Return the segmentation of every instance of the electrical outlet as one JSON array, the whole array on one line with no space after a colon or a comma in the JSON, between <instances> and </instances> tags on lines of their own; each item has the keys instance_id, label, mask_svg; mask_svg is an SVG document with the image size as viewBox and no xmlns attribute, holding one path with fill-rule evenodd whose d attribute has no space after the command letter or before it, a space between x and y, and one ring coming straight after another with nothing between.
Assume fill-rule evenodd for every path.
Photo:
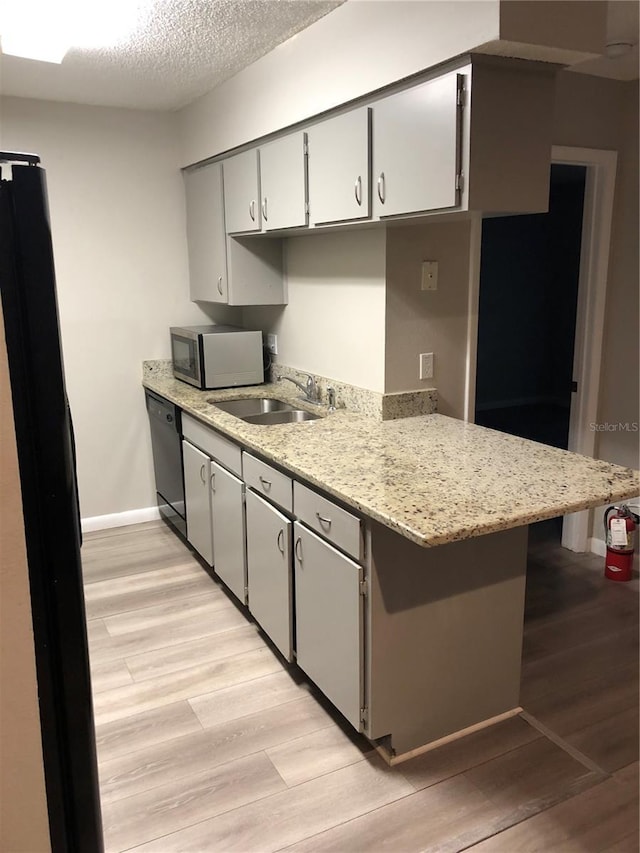
<instances>
[{"instance_id":1,"label":"electrical outlet","mask_svg":"<svg viewBox=\"0 0 640 853\"><path fill-rule=\"evenodd\" d=\"M267 334L267 348L269 352L273 355L277 355L278 351L277 334Z\"/></svg>"},{"instance_id":2,"label":"electrical outlet","mask_svg":"<svg viewBox=\"0 0 640 853\"><path fill-rule=\"evenodd\" d=\"M429 379L433 378L434 372L434 358L433 353L423 353L419 355L419 379Z\"/></svg>"},{"instance_id":3,"label":"electrical outlet","mask_svg":"<svg viewBox=\"0 0 640 853\"><path fill-rule=\"evenodd\" d=\"M422 271L421 290L426 291L436 291L438 283L438 261L422 261Z\"/></svg>"}]
</instances>

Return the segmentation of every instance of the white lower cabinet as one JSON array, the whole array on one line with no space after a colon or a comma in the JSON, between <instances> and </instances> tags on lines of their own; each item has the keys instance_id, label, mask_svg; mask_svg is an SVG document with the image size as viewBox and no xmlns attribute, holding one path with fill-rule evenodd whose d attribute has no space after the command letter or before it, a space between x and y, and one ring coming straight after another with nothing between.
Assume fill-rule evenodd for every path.
<instances>
[{"instance_id":1,"label":"white lower cabinet","mask_svg":"<svg viewBox=\"0 0 640 853\"><path fill-rule=\"evenodd\" d=\"M183 455L185 498L185 505L187 520L187 538L190 543L209 565L213 565L212 531L211 527L210 474L210 457L183 439Z\"/></svg>"},{"instance_id":2,"label":"white lower cabinet","mask_svg":"<svg viewBox=\"0 0 640 853\"><path fill-rule=\"evenodd\" d=\"M248 607L253 616L287 660L293 660L292 572L291 567L291 537L292 521L249 489L246 494L246 525L248 592Z\"/></svg>"},{"instance_id":3,"label":"white lower cabinet","mask_svg":"<svg viewBox=\"0 0 640 853\"><path fill-rule=\"evenodd\" d=\"M213 535L213 562L216 574L220 577L231 591L241 602L245 603L246 571L244 510L244 482L212 460L210 477L211 495L211 527Z\"/></svg>"},{"instance_id":4,"label":"white lower cabinet","mask_svg":"<svg viewBox=\"0 0 640 853\"><path fill-rule=\"evenodd\" d=\"M364 706L364 599L362 593L363 568L296 521L294 525L295 604L297 663L356 729L362 731L362 710Z\"/></svg>"}]
</instances>

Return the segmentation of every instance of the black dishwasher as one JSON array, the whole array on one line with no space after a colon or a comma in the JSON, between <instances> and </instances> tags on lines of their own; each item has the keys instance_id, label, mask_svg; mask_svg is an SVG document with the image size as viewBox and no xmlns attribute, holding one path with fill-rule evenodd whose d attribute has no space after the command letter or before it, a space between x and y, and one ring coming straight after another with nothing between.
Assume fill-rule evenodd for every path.
<instances>
[{"instance_id":1,"label":"black dishwasher","mask_svg":"<svg viewBox=\"0 0 640 853\"><path fill-rule=\"evenodd\" d=\"M181 426L181 410L168 400L145 389L146 404L150 425L156 488L157 504L162 517L186 538L186 525L183 468L181 446L182 431Z\"/></svg>"}]
</instances>

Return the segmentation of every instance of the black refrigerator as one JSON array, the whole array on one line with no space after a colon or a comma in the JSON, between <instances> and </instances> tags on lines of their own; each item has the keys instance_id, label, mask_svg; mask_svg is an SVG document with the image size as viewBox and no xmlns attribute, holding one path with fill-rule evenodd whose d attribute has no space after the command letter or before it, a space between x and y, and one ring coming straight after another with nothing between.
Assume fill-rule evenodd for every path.
<instances>
[{"instance_id":1,"label":"black refrigerator","mask_svg":"<svg viewBox=\"0 0 640 853\"><path fill-rule=\"evenodd\" d=\"M0 152L0 285L18 453L32 612L45 779L52 850L56 853L101 853L103 846L80 549L81 541L73 432L66 392L59 328L54 263L46 188L46 175L37 155Z\"/></svg>"}]
</instances>

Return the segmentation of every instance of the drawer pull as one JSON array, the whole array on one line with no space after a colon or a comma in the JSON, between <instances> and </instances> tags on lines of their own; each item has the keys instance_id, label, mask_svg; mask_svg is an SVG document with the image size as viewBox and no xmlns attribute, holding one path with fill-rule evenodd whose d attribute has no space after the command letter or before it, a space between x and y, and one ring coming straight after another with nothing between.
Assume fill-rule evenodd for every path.
<instances>
[{"instance_id":1,"label":"drawer pull","mask_svg":"<svg viewBox=\"0 0 640 853\"><path fill-rule=\"evenodd\" d=\"M284 530L280 528L277 538L277 546L280 553L284 556L285 552L284 541Z\"/></svg>"},{"instance_id":2,"label":"drawer pull","mask_svg":"<svg viewBox=\"0 0 640 853\"><path fill-rule=\"evenodd\" d=\"M215 472L210 475L210 487L212 492L215 492Z\"/></svg>"},{"instance_id":3,"label":"drawer pull","mask_svg":"<svg viewBox=\"0 0 640 853\"><path fill-rule=\"evenodd\" d=\"M321 516L319 512L316 512L316 516L320 524L325 526L328 528L332 527L331 526L331 519Z\"/></svg>"},{"instance_id":4,"label":"drawer pull","mask_svg":"<svg viewBox=\"0 0 640 853\"><path fill-rule=\"evenodd\" d=\"M249 206L249 213L251 220L255 222L255 200L252 200Z\"/></svg>"},{"instance_id":5,"label":"drawer pull","mask_svg":"<svg viewBox=\"0 0 640 853\"><path fill-rule=\"evenodd\" d=\"M355 183L354 189L355 199L359 207L362 205L362 179L359 175Z\"/></svg>"},{"instance_id":6,"label":"drawer pull","mask_svg":"<svg viewBox=\"0 0 640 853\"><path fill-rule=\"evenodd\" d=\"M203 484L206 484L205 471L205 466L204 462L201 466L200 471L200 478Z\"/></svg>"},{"instance_id":7,"label":"drawer pull","mask_svg":"<svg viewBox=\"0 0 640 853\"><path fill-rule=\"evenodd\" d=\"M263 488L263 489L268 490L272 487L272 482L264 478L260 475L259 478L258 478Z\"/></svg>"},{"instance_id":8,"label":"drawer pull","mask_svg":"<svg viewBox=\"0 0 640 853\"><path fill-rule=\"evenodd\" d=\"M295 547L295 555L299 562L302 563L302 541L300 537L296 540Z\"/></svg>"},{"instance_id":9,"label":"drawer pull","mask_svg":"<svg viewBox=\"0 0 640 853\"><path fill-rule=\"evenodd\" d=\"M223 277L219 275L217 285L218 291L220 295L223 295L223 290L222 285Z\"/></svg>"},{"instance_id":10,"label":"drawer pull","mask_svg":"<svg viewBox=\"0 0 640 853\"><path fill-rule=\"evenodd\" d=\"M378 196L382 204L384 204L386 200L386 187L385 176L384 172L381 172L377 182L377 186Z\"/></svg>"}]
</instances>

